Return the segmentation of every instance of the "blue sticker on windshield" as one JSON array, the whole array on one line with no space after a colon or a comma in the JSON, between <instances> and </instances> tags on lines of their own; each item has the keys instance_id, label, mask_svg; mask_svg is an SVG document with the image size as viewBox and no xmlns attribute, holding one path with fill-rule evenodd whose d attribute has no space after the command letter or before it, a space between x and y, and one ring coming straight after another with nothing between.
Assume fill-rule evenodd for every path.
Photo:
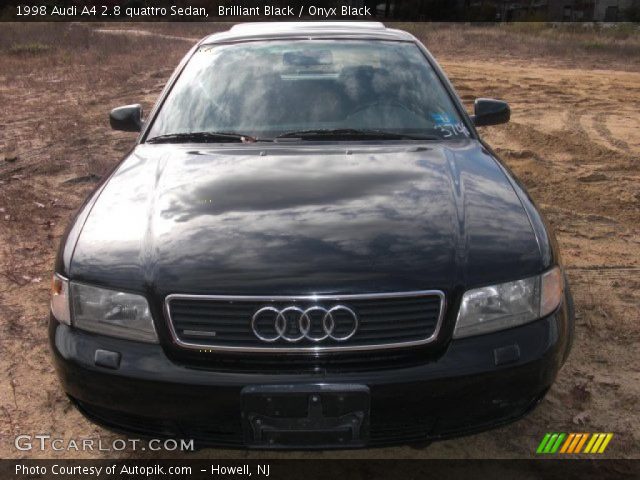
<instances>
[{"instance_id":1,"label":"blue sticker on windshield","mask_svg":"<svg viewBox=\"0 0 640 480\"><path fill-rule=\"evenodd\" d=\"M431 116L433 120L436 125L449 125L453 123L451 118L448 114L444 113L432 113Z\"/></svg>"}]
</instances>

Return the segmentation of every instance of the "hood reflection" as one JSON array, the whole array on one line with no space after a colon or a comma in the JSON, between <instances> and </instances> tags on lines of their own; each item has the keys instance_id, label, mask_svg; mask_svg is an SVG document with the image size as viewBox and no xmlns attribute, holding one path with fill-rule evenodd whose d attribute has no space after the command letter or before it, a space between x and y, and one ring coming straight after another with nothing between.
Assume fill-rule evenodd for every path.
<instances>
[{"instance_id":1,"label":"hood reflection","mask_svg":"<svg viewBox=\"0 0 640 480\"><path fill-rule=\"evenodd\" d=\"M306 207L322 207L375 196L393 194L394 189L424 173L407 170L403 171L381 168L361 171L353 166L327 165L326 157L305 161L303 169L290 168L288 164L297 160L280 158L275 160L268 159L245 170L243 163L249 162L240 160L233 168L195 181L190 187L191 191L184 191L184 184L177 187L179 193L168 192L168 204L160 210L163 217L177 221L188 221L199 215L218 215L235 212L253 212L298 209L302 211ZM187 167L176 178L177 184L182 179L191 183L197 168Z\"/></svg>"},{"instance_id":2,"label":"hood reflection","mask_svg":"<svg viewBox=\"0 0 640 480\"><path fill-rule=\"evenodd\" d=\"M454 285L461 276L490 277L499 263L518 262L519 268L532 268L537 246L527 218L507 179L474 142L460 142L455 149L436 146L426 149L363 147L349 155L343 150L330 151L297 146L269 148L263 156L258 149L214 149L198 151L172 146L141 146L110 180L85 225L73 259L73 273L104 284L110 277L129 288L151 286L163 293L328 293L443 288Z\"/></svg>"}]
</instances>

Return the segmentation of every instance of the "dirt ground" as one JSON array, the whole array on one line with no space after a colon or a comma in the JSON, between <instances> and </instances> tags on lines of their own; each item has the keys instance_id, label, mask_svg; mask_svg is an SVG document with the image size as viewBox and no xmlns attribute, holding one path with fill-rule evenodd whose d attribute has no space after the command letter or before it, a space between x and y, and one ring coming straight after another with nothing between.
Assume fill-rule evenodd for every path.
<instances>
[{"instance_id":1,"label":"dirt ground","mask_svg":"<svg viewBox=\"0 0 640 480\"><path fill-rule=\"evenodd\" d=\"M303 453L267 453L226 450L204 450L188 455L192 458L338 457L343 458L530 458L545 431L611 432L615 435L607 450L606 457L640 458L640 368L638 342L640 335L640 125L640 40L634 37L595 36L574 49L553 47L559 44L553 31L498 31L441 25L421 32L467 105L480 96L506 99L512 105L512 120L508 125L484 128L481 132L520 179L555 228L575 298L577 314L576 338L572 354L546 398L530 416L498 430L418 448L407 447L357 451ZM70 404L57 383L46 338L49 282L57 243L72 214L98 180L130 148L135 136L108 129L107 113L113 106L140 101L149 110L176 63L196 38L215 28L210 25L57 25L3 26L0 36L0 305L0 458L151 456L149 452L94 453L18 452L13 445L14 435L46 433L61 437L113 440L115 435L86 421ZM590 48L594 40L605 47Z\"/></svg>"}]
</instances>

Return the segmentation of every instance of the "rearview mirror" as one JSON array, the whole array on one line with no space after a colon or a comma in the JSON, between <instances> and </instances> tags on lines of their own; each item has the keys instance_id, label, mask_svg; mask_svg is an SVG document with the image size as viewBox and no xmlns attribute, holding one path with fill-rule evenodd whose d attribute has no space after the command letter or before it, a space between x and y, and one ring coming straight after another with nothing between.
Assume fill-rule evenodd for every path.
<instances>
[{"instance_id":1,"label":"rearview mirror","mask_svg":"<svg viewBox=\"0 0 640 480\"><path fill-rule=\"evenodd\" d=\"M141 104L136 104L134 105L129 105L116 108L111 111L109 117L111 127L115 130L134 132L139 132L142 128L142 123L143 110Z\"/></svg>"},{"instance_id":2,"label":"rearview mirror","mask_svg":"<svg viewBox=\"0 0 640 480\"><path fill-rule=\"evenodd\" d=\"M510 107L506 102L498 100L481 98L475 100L474 110L475 115L471 118L476 126L484 126L500 124L509 122L510 116Z\"/></svg>"}]
</instances>

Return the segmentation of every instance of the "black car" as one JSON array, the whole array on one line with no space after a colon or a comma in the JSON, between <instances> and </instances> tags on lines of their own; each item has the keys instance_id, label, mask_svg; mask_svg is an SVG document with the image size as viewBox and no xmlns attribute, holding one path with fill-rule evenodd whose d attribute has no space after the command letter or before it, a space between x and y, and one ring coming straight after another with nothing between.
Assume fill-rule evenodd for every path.
<instances>
[{"instance_id":1,"label":"black car","mask_svg":"<svg viewBox=\"0 0 640 480\"><path fill-rule=\"evenodd\" d=\"M138 104L112 110L110 118L113 128L141 132L136 145L86 200L63 239L55 267L49 336L62 386L84 415L109 428L143 435L194 439L204 445L286 448L361 447L427 441L484 430L521 418L543 398L568 354L573 332L573 305L552 232L524 189L478 135L476 127L509 121L509 105L498 100L477 99L473 116L467 115L457 95L428 50L412 35L374 23L243 24L200 41L180 64L146 120Z\"/></svg>"}]
</instances>

